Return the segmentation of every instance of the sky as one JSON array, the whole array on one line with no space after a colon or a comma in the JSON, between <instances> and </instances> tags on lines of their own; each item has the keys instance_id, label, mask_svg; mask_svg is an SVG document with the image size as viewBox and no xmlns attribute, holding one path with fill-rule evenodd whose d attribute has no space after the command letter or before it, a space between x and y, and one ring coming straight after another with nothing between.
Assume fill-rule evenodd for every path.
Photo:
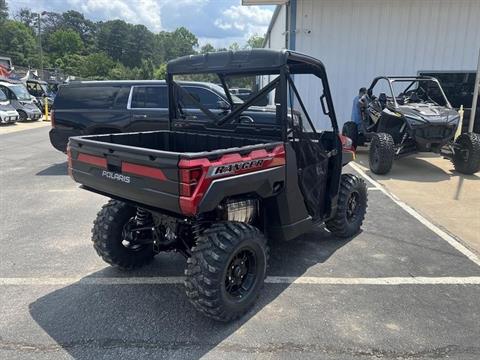
<instances>
[{"instance_id":1,"label":"sky","mask_svg":"<svg viewBox=\"0 0 480 360\"><path fill-rule=\"evenodd\" d=\"M263 35L267 29L275 7L271 6L241 6L241 0L29 0L7 0L11 16L15 15L21 8L29 8L34 12L43 11L63 12L69 10L76 10L83 13L87 18L95 21L121 19L134 24L143 24L155 33L162 30L171 31L180 26L186 27L198 37L200 45L210 43L216 47L223 47L235 42L242 45L253 34Z\"/></svg>"}]
</instances>

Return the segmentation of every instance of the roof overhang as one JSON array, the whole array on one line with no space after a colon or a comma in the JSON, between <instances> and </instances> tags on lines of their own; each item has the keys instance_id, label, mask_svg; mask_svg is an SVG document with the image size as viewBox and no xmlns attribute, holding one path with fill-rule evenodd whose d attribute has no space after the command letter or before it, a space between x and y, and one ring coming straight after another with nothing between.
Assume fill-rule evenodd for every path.
<instances>
[{"instance_id":1,"label":"roof overhang","mask_svg":"<svg viewBox=\"0 0 480 360\"><path fill-rule=\"evenodd\" d=\"M242 5L246 6L253 5L281 5L286 3L290 0L242 0Z\"/></svg>"}]
</instances>

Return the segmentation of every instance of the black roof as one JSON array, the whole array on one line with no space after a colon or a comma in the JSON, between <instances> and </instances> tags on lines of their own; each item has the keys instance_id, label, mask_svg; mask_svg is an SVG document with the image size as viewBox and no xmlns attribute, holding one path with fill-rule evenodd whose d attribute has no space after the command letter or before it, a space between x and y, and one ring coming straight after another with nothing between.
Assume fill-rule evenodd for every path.
<instances>
[{"instance_id":1,"label":"black roof","mask_svg":"<svg viewBox=\"0 0 480 360\"><path fill-rule=\"evenodd\" d=\"M219 73L223 74L246 73L278 73L285 65L289 66L291 73L308 73L317 70L324 72L324 67L321 61L308 55L288 50L253 49L251 50L214 52L200 55L193 55L181 57L170 61L167 65L167 72L172 75L181 74L206 73Z\"/></svg>"}]
</instances>

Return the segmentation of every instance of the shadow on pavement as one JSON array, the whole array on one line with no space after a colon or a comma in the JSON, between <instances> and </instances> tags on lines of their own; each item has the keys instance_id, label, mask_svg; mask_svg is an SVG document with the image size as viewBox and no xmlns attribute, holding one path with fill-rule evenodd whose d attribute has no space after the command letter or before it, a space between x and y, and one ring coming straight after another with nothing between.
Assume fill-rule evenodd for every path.
<instances>
[{"instance_id":1,"label":"shadow on pavement","mask_svg":"<svg viewBox=\"0 0 480 360\"><path fill-rule=\"evenodd\" d=\"M63 162L61 163L53 164L35 174L38 176L55 176L68 175L67 166L67 162Z\"/></svg>"},{"instance_id":2,"label":"shadow on pavement","mask_svg":"<svg viewBox=\"0 0 480 360\"><path fill-rule=\"evenodd\" d=\"M263 290L254 308L242 318L232 323L219 323L203 316L194 309L187 300L182 285L108 285L75 283L47 294L29 305L30 315L46 333L64 350L75 359L101 358L106 351L117 352L117 358L122 357L122 351L130 352L132 358L144 351L155 352L156 356L168 358L175 356L184 359L198 359L214 348L231 335L283 292L290 285L286 284L267 285ZM289 243L273 244L269 275L282 276L301 276L310 266L324 262L337 250L350 241L333 238L326 230L318 229ZM171 254L161 254L153 264L133 273L122 272L108 267L85 278L97 277L152 276L159 274L169 276L182 276L185 261L179 256ZM238 351L243 347L250 344L240 344Z\"/></svg>"},{"instance_id":3,"label":"shadow on pavement","mask_svg":"<svg viewBox=\"0 0 480 360\"><path fill-rule=\"evenodd\" d=\"M380 175L374 174L369 170L366 171L367 174L379 179L391 179L407 181L432 183L439 182L455 178L473 180L480 180L480 176L476 175L467 175L456 172L452 163L446 171L437 166L421 158L416 157L416 155L411 155L394 161L392 169L387 175ZM368 169L369 168L368 155L368 148L359 148L357 162ZM428 153L421 153L420 156L424 158L436 158L441 157L440 155Z\"/></svg>"}]
</instances>

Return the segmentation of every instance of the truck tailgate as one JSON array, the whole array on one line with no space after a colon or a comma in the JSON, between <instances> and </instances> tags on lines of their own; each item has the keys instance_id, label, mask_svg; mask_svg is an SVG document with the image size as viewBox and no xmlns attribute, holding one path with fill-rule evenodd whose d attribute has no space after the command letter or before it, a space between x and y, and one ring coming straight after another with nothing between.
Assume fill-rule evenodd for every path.
<instances>
[{"instance_id":1,"label":"truck tailgate","mask_svg":"<svg viewBox=\"0 0 480 360\"><path fill-rule=\"evenodd\" d=\"M179 203L179 188L178 169L179 155L175 153L96 141L74 136L69 142L68 156L69 162L69 174L75 181L96 192L104 193L109 196L118 197L156 208L161 204L162 209L178 213L180 212Z\"/></svg>"}]
</instances>

